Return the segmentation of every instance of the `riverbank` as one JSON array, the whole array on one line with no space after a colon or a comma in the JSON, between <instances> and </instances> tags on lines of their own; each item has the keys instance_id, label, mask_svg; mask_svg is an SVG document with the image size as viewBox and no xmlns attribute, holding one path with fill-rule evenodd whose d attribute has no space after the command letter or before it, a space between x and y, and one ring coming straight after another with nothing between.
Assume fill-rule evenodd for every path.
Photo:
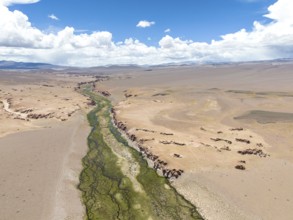
<instances>
[{"instance_id":1,"label":"riverbank","mask_svg":"<svg viewBox=\"0 0 293 220\"><path fill-rule=\"evenodd\" d=\"M242 219L290 219L293 213L291 208L293 192L292 188L293 180L291 173L293 165L292 106L293 94L291 82L292 78L287 65L274 66L270 65L252 65L238 65L164 68L154 68L150 71L138 70L127 75L112 75L109 80L96 85L97 89L109 92L118 126L133 140L135 145L140 145L142 153L149 155L151 159L159 162L163 161L162 171L169 177L168 170L185 171L182 175L172 181L173 186L199 209L200 213L207 219L213 220Z\"/></svg>"},{"instance_id":2,"label":"riverbank","mask_svg":"<svg viewBox=\"0 0 293 220\"><path fill-rule=\"evenodd\" d=\"M88 140L89 150L83 161L84 169L80 177L80 188L83 194L83 200L86 206L87 214L87 219L132 219L130 218L143 219L203 219L197 212L195 207L181 196L176 191L168 182L165 178L158 176L154 169L149 168L147 163L137 151L128 146L127 142L123 139L118 131L112 124L110 116L110 110L111 106L109 101L102 97L94 94L89 91L84 91L97 103L97 107L88 115L89 122L93 128Z\"/></svg>"}]
</instances>

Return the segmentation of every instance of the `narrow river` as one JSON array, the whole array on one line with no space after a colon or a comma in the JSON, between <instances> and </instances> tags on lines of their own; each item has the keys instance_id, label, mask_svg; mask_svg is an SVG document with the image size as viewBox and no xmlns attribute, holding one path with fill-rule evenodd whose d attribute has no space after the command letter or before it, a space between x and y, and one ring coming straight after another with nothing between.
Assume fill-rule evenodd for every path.
<instances>
[{"instance_id":1,"label":"narrow river","mask_svg":"<svg viewBox=\"0 0 293 220\"><path fill-rule=\"evenodd\" d=\"M202 219L194 206L180 195L175 190L164 177L160 177L152 168L149 168L147 163L139 152L130 147L127 142L113 125L111 121L110 113L111 103L106 99L94 93L89 89L84 89L83 93L88 96L97 103L97 107L88 114L88 119L91 126L92 130L88 138L88 153L83 159L83 170L80 176L80 183L79 188L82 192L82 198L86 208L86 219L93 220L99 219L104 220L116 219L127 220L133 219L144 220L157 220Z\"/></svg>"}]
</instances>

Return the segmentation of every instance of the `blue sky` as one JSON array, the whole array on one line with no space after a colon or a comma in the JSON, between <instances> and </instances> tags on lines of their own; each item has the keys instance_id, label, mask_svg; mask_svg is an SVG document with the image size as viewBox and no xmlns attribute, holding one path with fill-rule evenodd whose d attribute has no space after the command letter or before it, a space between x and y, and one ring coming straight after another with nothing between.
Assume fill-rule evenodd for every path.
<instances>
[{"instance_id":1,"label":"blue sky","mask_svg":"<svg viewBox=\"0 0 293 220\"><path fill-rule=\"evenodd\" d=\"M0 60L10 60L26 62L44 62L61 65L82 66L95 66L117 64L128 64L147 65L169 63L180 63L191 62L195 63L251 61L287 58L293 58L293 0L160 0L137 1L131 0L13 0L0 0Z\"/></svg>"},{"instance_id":2,"label":"blue sky","mask_svg":"<svg viewBox=\"0 0 293 220\"><path fill-rule=\"evenodd\" d=\"M186 0L149 0L147 1L129 0L42 0L36 4L22 5L16 5L10 8L13 10L17 9L28 15L32 24L42 30L56 31L62 29L66 26L72 26L78 31L88 31L88 33L95 31L108 31L112 33L114 42L123 40L130 37L138 39L147 44L152 44L156 45L161 38L165 35L164 31L169 28L171 31L169 35L183 39L190 39L194 41L202 41L209 42L213 39L218 40L220 36L228 33L235 32L242 28L251 29L253 21L257 20L263 22L268 22L262 15L267 12L267 7L275 1L271 0ZM154 21L156 24L149 28L137 28L136 25L140 20ZM60 19L58 21L47 18L52 14Z\"/></svg>"}]
</instances>

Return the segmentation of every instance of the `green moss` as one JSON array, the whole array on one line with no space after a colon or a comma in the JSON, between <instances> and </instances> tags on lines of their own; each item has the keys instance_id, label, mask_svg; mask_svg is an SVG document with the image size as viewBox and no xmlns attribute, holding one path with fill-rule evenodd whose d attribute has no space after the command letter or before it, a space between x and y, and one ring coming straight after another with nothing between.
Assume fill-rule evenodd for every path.
<instances>
[{"instance_id":1,"label":"green moss","mask_svg":"<svg viewBox=\"0 0 293 220\"><path fill-rule=\"evenodd\" d=\"M100 220L121 219L129 220L132 219L165 219L202 219L194 206L177 193L175 189L171 187L166 179L157 175L155 171L148 167L147 163L137 151L129 147L127 141L123 138L118 130L112 125L109 112L111 105L108 100L91 92L88 87L82 91L97 103L97 107L88 114L88 119L91 126L92 130L88 138L88 144L89 148L87 154L83 159L83 170L80 176L80 181L79 188L82 192L82 198L86 208L86 219L91 220L102 219ZM123 173L120 166L117 162L119 159L110 146L105 141L105 129L107 129L107 141L110 137L111 143L124 147L128 149L130 154L139 166L139 173L136 178L143 191L141 192L134 189L132 181ZM170 190L165 187L166 184L170 186Z\"/></svg>"}]
</instances>

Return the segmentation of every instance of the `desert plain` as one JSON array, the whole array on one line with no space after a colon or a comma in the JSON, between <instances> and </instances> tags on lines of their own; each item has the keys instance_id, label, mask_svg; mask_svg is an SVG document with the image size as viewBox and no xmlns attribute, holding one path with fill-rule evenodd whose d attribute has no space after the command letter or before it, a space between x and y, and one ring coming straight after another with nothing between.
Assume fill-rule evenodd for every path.
<instances>
[{"instance_id":1,"label":"desert plain","mask_svg":"<svg viewBox=\"0 0 293 220\"><path fill-rule=\"evenodd\" d=\"M59 73L26 71L1 71L0 76L0 148L1 155L0 170L0 185L1 197L0 202L1 210L0 219L82 219L84 215L84 208L81 202L80 193L77 189L80 173L82 168L81 161L87 150L87 139L90 129L87 122L86 113L89 107L87 98L77 93L73 89L79 81L87 81L92 77L70 76Z\"/></svg>"},{"instance_id":2,"label":"desert plain","mask_svg":"<svg viewBox=\"0 0 293 220\"><path fill-rule=\"evenodd\" d=\"M293 85L292 63L267 62L193 66L163 66L143 68L130 67L98 68L87 73L83 69L79 74L63 71L0 71L0 78L0 195L1 219L83 219L84 210L77 187L82 166L81 161L87 150L86 140L90 130L86 120L86 114L91 109L90 100L75 90L78 83L92 81L99 75L107 75L107 80L95 81L95 92L107 91L115 112L116 119L127 127L127 135L135 137L134 145L138 144L164 162L164 169L185 171L177 178L170 178L171 183L179 193L196 206L203 217L210 220L227 219L292 219L293 215Z\"/></svg>"}]
</instances>

